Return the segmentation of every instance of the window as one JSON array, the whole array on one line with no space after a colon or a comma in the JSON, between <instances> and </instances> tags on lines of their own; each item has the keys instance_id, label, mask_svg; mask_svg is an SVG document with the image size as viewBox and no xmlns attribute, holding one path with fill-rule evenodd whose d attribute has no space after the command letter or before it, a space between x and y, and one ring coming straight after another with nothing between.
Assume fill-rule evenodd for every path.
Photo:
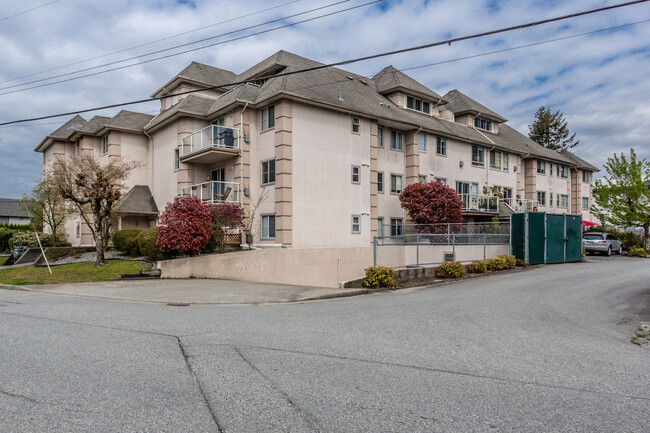
<instances>
[{"instance_id":1,"label":"window","mask_svg":"<svg viewBox=\"0 0 650 433\"><path fill-rule=\"evenodd\" d=\"M443 185L447 185L447 179L445 178L436 178L436 181L440 182Z\"/></svg>"},{"instance_id":2,"label":"window","mask_svg":"<svg viewBox=\"0 0 650 433\"><path fill-rule=\"evenodd\" d=\"M76 238L80 238L80 222L76 222L75 225L75 236Z\"/></svg>"},{"instance_id":3,"label":"window","mask_svg":"<svg viewBox=\"0 0 650 433\"><path fill-rule=\"evenodd\" d=\"M391 174L391 193L394 194L401 194L402 190L402 177L401 175L397 175Z\"/></svg>"},{"instance_id":4,"label":"window","mask_svg":"<svg viewBox=\"0 0 650 433\"><path fill-rule=\"evenodd\" d=\"M403 146L403 133L399 131L391 131L391 149L398 150L402 150Z\"/></svg>"},{"instance_id":5,"label":"window","mask_svg":"<svg viewBox=\"0 0 650 433\"><path fill-rule=\"evenodd\" d=\"M472 165L477 166L484 166L484 156L485 150L483 147L479 146L472 146Z\"/></svg>"},{"instance_id":6,"label":"window","mask_svg":"<svg viewBox=\"0 0 650 433\"><path fill-rule=\"evenodd\" d=\"M582 200L582 209L585 210L589 210L589 198L587 197L583 197Z\"/></svg>"},{"instance_id":7,"label":"window","mask_svg":"<svg viewBox=\"0 0 650 433\"><path fill-rule=\"evenodd\" d=\"M427 151L427 147L426 134L421 132L419 133L418 134L418 148L420 152L425 152Z\"/></svg>"},{"instance_id":8,"label":"window","mask_svg":"<svg viewBox=\"0 0 650 433\"><path fill-rule=\"evenodd\" d=\"M275 215L263 215L261 219L262 228L261 235L261 239L270 239L275 238Z\"/></svg>"},{"instance_id":9,"label":"window","mask_svg":"<svg viewBox=\"0 0 650 433\"><path fill-rule=\"evenodd\" d=\"M353 215L352 218L352 233L355 234L359 234L360 232L360 216L356 215Z\"/></svg>"},{"instance_id":10,"label":"window","mask_svg":"<svg viewBox=\"0 0 650 433\"><path fill-rule=\"evenodd\" d=\"M549 163L549 173L552 177L553 171L553 163Z\"/></svg>"},{"instance_id":11,"label":"window","mask_svg":"<svg viewBox=\"0 0 650 433\"><path fill-rule=\"evenodd\" d=\"M360 134L360 119L357 117L353 117L352 120L352 133L359 134Z\"/></svg>"},{"instance_id":12,"label":"window","mask_svg":"<svg viewBox=\"0 0 650 433\"><path fill-rule=\"evenodd\" d=\"M275 125L274 106L272 105L261 110L261 132L269 129L274 128Z\"/></svg>"},{"instance_id":13,"label":"window","mask_svg":"<svg viewBox=\"0 0 650 433\"><path fill-rule=\"evenodd\" d=\"M537 197L538 205L541 206L545 206L546 204L546 194L547 193L538 191L537 193Z\"/></svg>"},{"instance_id":14,"label":"window","mask_svg":"<svg viewBox=\"0 0 650 433\"><path fill-rule=\"evenodd\" d=\"M553 206L553 193L549 193L549 206Z\"/></svg>"},{"instance_id":15,"label":"window","mask_svg":"<svg viewBox=\"0 0 650 433\"><path fill-rule=\"evenodd\" d=\"M380 238L384 236L384 226L383 228L384 219L382 218L378 218L377 221L377 237L381 237Z\"/></svg>"},{"instance_id":16,"label":"window","mask_svg":"<svg viewBox=\"0 0 650 433\"><path fill-rule=\"evenodd\" d=\"M377 146L381 148L382 146L383 148L383 128L379 127L378 129L377 142Z\"/></svg>"},{"instance_id":17,"label":"window","mask_svg":"<svg viewBox=\"0 0 650 433\"><path fill-rule=\"evenodd\" d=\"M566 208L568 208L568 195L561 195L561 207Z\"/></svg>"},{"instance_id":18,"label":"window","mask_svg":"<svg viewBox=\"0 0 650 433\"><path fill-rule=\"evenodd\" d=\"M475 117L475 127L481 129L489 131L492 131L492 122L486 119L477 117L476 119Z\"/></svg>"},{"instance_id":19,"label":"window","mask_svg":"<svg viewBox=\"0 0 650 433\"><path fill-rule=\"evenodd\" d=\"M108 140L108 134L101 137L102 142L101 140L102 149L101 151L102 155L106 155L108 152L108 145L109 147Z\"/></svg>"},{"instance_id":20,"label":"window","mask_svg":"<svg viewBox=\"0 0 650 433\"><path fill-rule=\"evenodd\" d=\"M174 170L179 170L179 149L177 148L175 149L174 150L174 160L173 164Z\"/></svg>"},{"instance_id":21,"label":"window","mask_svg":"<svg viewBox=\"0 0 650 433\"><path fill-rule=\"evenodd\" d=\"M360 182L360 167L358 166L352 166L352 183L357 184L361 183Z\"/></svg>"},{"instance_id":22,"label":"window","mask_svg":"<svg viewBox=\"0 0 650 433\"><path fill-rule=\"evenodd\" d=\"M271 160L261 162L261 175L262 185L270 184L275 182L275 159Z\"/></svg>"},{"instance_id":23,"label":"window","mask_svg":"<svg viewBox=\"0 0 650 433\"><path fill-rule=\"evenodd\" d=\"M419 175L418 178L418 182L421 183L425 183L427 182L427 178L426 175Z\"/></svg>"},{"instance_id":24,"label":"window","mask_svg":"<svg viewBox=\"0 0 650 433\"><path fill-rule=\"evenodd\" d=\"M583 170L582 173L582 181L586 183L588 183L590 180L589 172Z\"/></svg>"},{"instance_id":25,"label":"window","mask_svg":"<svg viewBox=\"0 0 650 433\"><path fill-rule=\"evenodd\" d=\"M540 174L545 174L546 172L546 165L545 161L539 161L538 159L537 164L537 173Z\"/></svg>"},{"instance_id":26,"label":"window","mask_svg":"<svg viewBox=\"0 0 650 433\"><path fill-rule=\"evenodd\" d=\"M391 232L391 236L399 236L403 234L403 220L399 218L391 218L391 222L390 226Z\"/></svg>"},{"instance_id":27,"label":"window","mask_svg":"<svg viewBox=\"0 0 650 433\"><path fill-rule=\"evenodd\" d=\"M560 177L560 166L558 165L556 165L556 176L559 177ZM553 175L553 172L551 171L548 173L551 175Z\"/></svg>"},{"instance_id":28,"label":"window","mask_svg":"<svg viewBox=\"0 0 650 433\"><path fill-rule=\"evenodd\" d=\"M436 153L439 155L446 155L446 139L441 137L437 137L437 144Z\"/></svg>"},{"instance_id":29,"label":"window","mask_svg":"<svg viewBox=\"0 0 650 433\"><path fill-rule=\"evenodd\" d=\"M430 115L430 103L417 98L411 96L407 96L407 108L426 113Z\"/></svg>"},{"instance_id":30,"label":"window","mask_svg":"<svg viewBox=\"0 0 650 433\"><path fill-rule=\"evenodd\" d=\"M565 178L565 179L568 178L568 166L561 166L560 169L560 177Z\"/></svg>"},{"instance_id":31,"label":"window","mask_svg":"<svg viewBox=\"0 0 650 433\"><path fill-rule=\"evenodd\" d=\"M556 206L559 207L560 205L560 196L558 193L556 196Z\"/></svg>"},{"instance_id":32,"label":"window","mask_svg":"<svg viewBox=\"0 0 650 433\"><path fill-rule=\"evenodd\" d=\"M384 191L384 173L382 172L378 172L377 175L377 192L379 193L383 193Z\"/></svg>"}]
</instances>

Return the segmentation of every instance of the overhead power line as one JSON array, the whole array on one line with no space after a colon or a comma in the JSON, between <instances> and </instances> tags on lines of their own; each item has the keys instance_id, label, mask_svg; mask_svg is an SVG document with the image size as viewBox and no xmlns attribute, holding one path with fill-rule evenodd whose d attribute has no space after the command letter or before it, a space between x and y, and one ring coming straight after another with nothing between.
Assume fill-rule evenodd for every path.
<instances>
[{"instance_id":1,"label":"overhead power line","mask_svg":"<svg viewBox=\"0 0 650 433\"><path fill-rule=\"evenodd\" d=\"M330 4L262 23L194 41L155 51L91 67L27 82L4 87L0 87L0 90L10 89L77 74L127 62L185 47L210 40L238 33L260 27L277 22L286 20L351 1L349 0L342 0ZM93 73L25 88L7 92L0 93L0 95L5 95L48 86L114 71L132 67L143 64L175 56L210 47L246 38L291 26L332 15L338 13L347 11L382 1L383 0L376 0L374 1L332 13L293 23L267 30L196 48L127 65Z\"/></svg>"},{"instance_id":2,"label":"overhead power line","mask_svg":"<svg viewBox=\"0 0 650 433\"><path fill-rule=\"evenodd\" d=\"M425 49L483 37L533 27L578 17L646 2L650 0L637 0L628 2L584 11L556 17L493 30L439 41L417 46L410 47L341 61L298 70L281 73L234 82L166 95L164 97L143 99L68 112L0 123L0 126L46 119L125 106L145 103L172 97L182 96L203 91L224 88L256 81L299 74L373 59Z\"/></svg>"},{"instance_id":3,"label":"overhead power line","mask_svg":"<svg viewBox=\"0 0 650 433\"><path fill-rule=\"evenodd\" d=\"M97 56L77 61L67 64L18 77L0 82L2 84L27 78L62 69L102 58L140 48L189 34L209 28L214 27L245 18L295 3L301 2L305 0L293 0L271 7L267 8L215 23L193 29L163 38L151 41ZM29 84L27 83L23 83L22 85Z\"/></svg>"},{"instance_id":4,"label":"overhead power line","mask_svg":"<svg viewBox=\"0 0 650 433\"><path fill-rule=\"evenodd\" d=\"M61 0L55 0L48 3L38 6L29 9L9 16L2 18L0 18L0 22L2 22L10 19L30 12L50 5L54 3L56 3Z\"/></svg>"}]
</instances>

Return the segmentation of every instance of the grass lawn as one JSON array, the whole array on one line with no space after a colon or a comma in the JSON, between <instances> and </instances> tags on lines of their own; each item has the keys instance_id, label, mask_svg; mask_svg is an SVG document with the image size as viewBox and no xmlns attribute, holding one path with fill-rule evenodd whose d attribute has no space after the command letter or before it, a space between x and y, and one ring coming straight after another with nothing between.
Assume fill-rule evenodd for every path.
<instances>
[{"instance_id":1,"label":"grass lawn","mask_svg":"<svg viewBox=\"0 0 650 433\"><path fill-rule=\"evenodd\" d=\"M140 270L150 268L150 264L145 262L124 260L109 260L107 266L95 267L92 262L78 263L51 267L52 273L51 275L46 267L35 267L31 266L9 269L0 269L0 284L15 285L30 285L108 281L114 278L119 278L122 274L129 273L136 273Z\"/></svg>"},{"instance_id":2,"label":"grass lawn","mask_svg":"<svg viewBox=\"0 0 650 433\"><path fill-rule=\"evenodd\" d=\"M0 266L6 261L8 257L0 257Z\"/></svg>"}]
</instances>

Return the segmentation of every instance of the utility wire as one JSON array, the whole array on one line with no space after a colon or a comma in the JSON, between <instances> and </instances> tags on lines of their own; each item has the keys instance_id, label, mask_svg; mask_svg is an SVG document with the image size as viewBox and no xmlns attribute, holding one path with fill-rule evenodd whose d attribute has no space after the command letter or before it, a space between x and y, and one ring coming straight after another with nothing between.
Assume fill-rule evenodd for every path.
<instances>
[{"instance_id":1,"label":"utility wire","mask_svg":"<svg viewBox=\"0 0 650 433\"><path fill-rule=\"evenodd\" d=\"M10 19L30 12L47 6L57 2L61 0L55 0L48 3L38 6L32 8L3 18L0 18L0 22L2 22Z\"/></svg>"},{"instance_id":2,"label":"utility wire","mask_svg":"<svg viewBox=\"0 0 650 433\"><path fill-rule=\"evenodd\" d=\"M236 17L208 25L183 32L163 38L144 43L112 52L89 58L64 65L18 77L0 82L0 84L32 77L45 73L66 68L72 66L125 52L150 45L172 39L209 28L235 21L275 9L295 3L300 2L304 0L293 0L288 2L275 6L260 10ZM24 83L21 85L30 84L28 83Z\"/></svg>"},{"instance_id":3,"label":"utility wire","mask_svg":"<svg viewBox=\"0 0 650 433\"><path fill-rule=\"evenodd\" d=\"M4 87L0 87L0 90L10 89L23 86L90 71L154 55L203 42L225 36L238 33L260 27L270 24L331 7L351 1L349 0L342 0L337 2L309 10L251 26L227 32L217 35L163 49L132 57L74 71L27 82ZM269 31L263 31L217 43L180 52L119 67L67 79L21 89L9 92L0 93L2 95L15 93L65 82L127 68L178 55L229 42L234 41L268 32ZM306 22L311 20L306 20L275 28L270 31L279 29ZM315 18L321 18L330 15L323 15ZM376 3L383 0L377 0L371 3ZM357 7L368 5L368 3ZM349 10L354 8L342 10L345 11Z\"/></svg>"},{"instance_id":4,"label":"utility wire","mask_svg":"<svg viewBox=\"0 0 650 433\"><path fill-rule=\"evenodd\" d=\"M186 95L203 91L219 89L262 80L293 75L332 67L345 65L387 56L420 50L467 40L528 28L578 17L646 2L650 0L639 0L575 13L533 22L493 30L444 40L422 45L365 56L288 72L276 74L209 87L166 95L162 97L141 99L123 103L119 103L69 112L12 121L0 123L0 126L66 116L105 109L113 108L150 102L167 98Z\"/></svg>"}]
</instances>

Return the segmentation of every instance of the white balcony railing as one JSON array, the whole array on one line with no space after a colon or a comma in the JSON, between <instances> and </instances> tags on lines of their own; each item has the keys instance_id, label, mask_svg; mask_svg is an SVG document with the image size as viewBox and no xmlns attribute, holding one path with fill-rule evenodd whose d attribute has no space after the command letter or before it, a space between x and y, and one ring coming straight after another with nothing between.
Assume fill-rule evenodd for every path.
<instances>
[{"instance_id":1,"label":"white balcony railing","mask_svg":"<svg viewBox=\"0 0 650 433\"><path fill-rule=\"evenodd\" d=\"M490 196L486 195L474 194L468 193L470 194L458 194L462 202L462 210L467 211L474 211L497 212L499 211L498 204L499 198L496 196Z\"/></svg>"},{"instance_id":2,"label":"white balcony railing","mask_svg":"<svg viewBox=\"0 0 650 433\"><path fill-rule=\"evenodd\" d=\"M534 211L538 209L538 200L523 199L511 198L505 199L499 199L506 204L515 212Z\"/></svg>"},{"instance_id":3,"label":"white balcony railing","mask_svg":"<svg viewBox=\"0 0 650 433\"><path fill-rule=\"evenodd\" d=\"M232 182L210 181L181 188L181 196L184 197L188 196L197 197L206 203L239 203L239 183Z\"/></svg>"},{"instance_id":4,"label":"white balcony railing","mask_svg":"<svg viewBox=\"0 0 650 433\"><path fill-rule=\"evenodd\" d=\"M211 125L182 138L181 143L181 157L200 150L208 148L219 149L239 149L239 129L223 126Z\"/></svg>"}]
</instances>

